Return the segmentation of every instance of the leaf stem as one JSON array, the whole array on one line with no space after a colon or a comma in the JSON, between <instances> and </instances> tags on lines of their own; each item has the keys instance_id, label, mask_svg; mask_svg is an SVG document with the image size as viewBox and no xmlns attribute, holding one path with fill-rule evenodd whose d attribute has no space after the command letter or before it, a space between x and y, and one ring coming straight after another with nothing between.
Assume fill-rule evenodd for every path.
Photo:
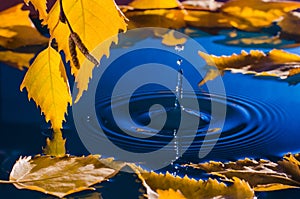
<instances>
[{"instance_id":1,"label":"leaf stem","mask_svg":"<svg viewBox=\"0 0 300 199\"><path fill-rule=\"evenodd\" d=\"M66 22L69 28L71 33L75 33L74 32L67 17L66 17L63 7L62 0L59 0L60 6L60 19L64 24Z\"/></svg>"}]
</instances>

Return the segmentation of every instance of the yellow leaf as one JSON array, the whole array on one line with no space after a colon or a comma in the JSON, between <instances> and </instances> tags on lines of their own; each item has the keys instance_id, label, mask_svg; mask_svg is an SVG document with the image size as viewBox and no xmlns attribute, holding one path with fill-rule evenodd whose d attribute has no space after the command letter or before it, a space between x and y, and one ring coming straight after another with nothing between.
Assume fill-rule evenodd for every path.
<instances>
[{"instance_id":1,"label":"yellow leaf","mask_svg":"<svg viewBox=\"0 0 300 199\"><path fill-rule=\"evenodd\" d=\"M32 3L38 12L39 13L39 17L41 20L45 20L46 19L48 14L47 15L46 9L47 11L47 1L39 0L24 0L24 2L28 5L30 1Z\"/></svg>"},{"instance_id":2,"label":"yellow leaf","mask_svg":"<svg viewBox=\"0 0 300 199\"><path fill-rule=\"evenodd\" d=\"M224 4L223 2L219 2L214 0L186 0L188 1L183 1L182 4L183 5L185 9L192 10L202 10L215 11L219 8Z\"/></svg>"},{"instance_id":3,"label":"yellow leaf","mask_svg":"<svg viewBox=\"0 0 300 199\"><path fill-rule=\"evenodd\" d=\"M167 9L155 9L151 10L144 10L143 11L137 10L129 11L125 12L126 17L129 19L128 26L129 29L131 29L143 27L151 27L172 28L176 29L180 28L185 27L186 24L184 20L185 13L183 10Z\"/></svg>"},{"instance_id":4,"label":"yellow leaf","mask_svg":"<svg viewBox=\"0 0 300 199\"><path fill-rule=\"evenodd\" d=\"M172 8L176 8L181 6L180 2L176 0L150 0L152 1L146 0L134 0L128 5L136 9L146 9L144 10L151 9L157 9Z\"/></svg>"},{"instance_id":5,"label":"yellow leaf","mask_svg":"<svg viewBox=\"0 0 300 199\"><path fill-rule=\"evenodd\" d=\"M229 181L236 177L243 179L249 183L253 187L255 191L270 191L293 188L300 188L300 161L299 154L294 155L288 154L284 156L284 160L275 163L268 160L261 160L257 161L252 159L247 158L243 160L239 160L235 162L224 163L211 161L206 163L188 165L194 168L204 170L209 173L223 178L224 180Z\"/></svg>"},{"instance_id":6,"label":"yellow leaf","mask_svg":"<svg viewBox=\"0 0 300 199\"><path fill-rule=\"evenodd\" d=\"M183 195L179 190L175 191L172 189L166 190L162 190L158 189L157 191L158 195L158 199L186 199Z\"/></svg>"},{"instance_id":7,"label":"yellow leaf","mask_svg":"<svg viewBox=\"0 0 300 199\"><path fill-rule=\"evenodd\" d=\"M250 31L257 30L270 26L274 21L278 19L286 13L292 10L296 9L300 7L300 2L285 1L279 2L281 1L275 1L253 0L233 0L235 1L230 1L226 3L220 8L222 13L223 12L233 17L228 18L231 20L231 25L237 28Z\"/></svg>"},{"instance_id":8,"label":"yellow leaf","mask_svg":"<svg viewBox=\"0 0 300 199\"><path fill-rule=\"evenodd\" d=\"M4 11L0 12L0 19L1 17L0 26L0 45L5 48L10 49L14 49L20 47L31 45L40 45L48 43L48 39L40 34L34 27L29 18L29 11L25 11L21 9L23 4L19 4Z\"/></svg>"},{"instance_id":9,"label":"yellow leaf","mask_svg":"<svg viewBox=\"0 0 300 199\"><path fill-rule=\"evenodd\" d=\"M14 67L16 67L19 69L23 69L23 67L29 67L29 63L32 58L33 58L35 54L31 53L21 53L10 51L0 51L0 62L3 62Z\"/></svg>"},{"instance_id":10,"label":"yellow leaf","mask_svg":"<svg viewBox=\"0 0 300 199\"><path fill-rule=\"evenodd\" d=\"M212 69L210 70L209 70L203 79L199 82L198 86L202 86L207 82L211 80L213 80L220 75L220 72L218 70Z\"/></svg>"},{"instance_id":11,"label":"yellow leaf","mask_svg":"<svg viewBox=\"0 0 300 199\"><path fill-rule=\"evenodd\" d=\"M206 62L210 66L215 67L221 71L230 70L235 73L252 74L263 76L273 76L278 77L282 79L286 79L288 77L299 73L300 63L300 56L296 54L289 53L283 50L274 49L266 54L261 51L255 50L251 50L250 53L243 51L239 54L234 54L230 56L221 56L209 55L203 52L199 52L199 54ZM214 76L211 73L213 72L208 72L207 76L201 83L202 86L207 80L212 80Z\"/></svg>"},{"instance_id":12,"label":"yellow leaf","mask_svg":"<svg viewBox=\"0 0 300 199\"><path fill-rule=\"evenodd\" d=\"M23 5L22 3L14 6L1 12L0 13L1 22L0 23L0 28L6 27L17 26L15 25L22 26L33 26L28 16L29 14L29 10L25 11L21 9Z\"/></svg>"},{"instance_id":13,"label":"yellow leaf","mask_svg":"<svg viewBox=\"0 0 300 199\"><path fill-rule=\"evenodd\" d=\"M62 123L65 119L65 114L67 110L68 104L71 104L71 97L68 83L67 85L63 76L61 76L65 74L61 70L63 64L61 60L60 54L52 48L48 47L38 55L32 64L29 68L20 87L21 90L26 87L28 94L29 99L33 98L37 105L40 106L41 110L45 115L46 121L51 121L52 127L54 129L62 129Z\"/></svg>"},{"instance_id":14,"label":"yellow leaf","mask_svg":"<svg viewBox=\"0 0 300 199\"><path fill-rule=\"evenodd\" d=\"M61 129L54 129L52 139L48 138L46 140L46 147L42 149L44 154L52 156L57 157L65 156L66 155L66 151L65 147L66 139L63 139L62 133Z\"/></svg>"},{"instance_id":15,"label":"yellow leaf","mask_svg":"<svg viewBox=\"0 0 300 199\"><path fill-rule=\"evenodd\" d=\"M184 18L184 19L188 25L201 28L229 28L233 26L230 23L229 16L224 15L224 14L219 12L199 11L191 10L187 10L187 14L188 13Z\"/></svg>"},{"instance_id":16,"label":"yellow leaf","mask_svg":"<svg viewBox=\"0 0 300 199\"><path fill-rule=\"evenodd\" d=\"M37 156L33 158L29 157L20 158L14 165L10 175L10 182L14 184L19 189L28 189L38 191L56 196L61 198L67 195L85 190L94 190L91 186L95 184L111 178L119 172L121 168L125 166L125 163L117 162L112 159L99 159L99 156L95 155L91 155L86 157L77 157L67 156L61 157L41 156Z\"/></svg>"},{"instance_id":17,"label":"yellow leaf","mask_svg":"<svg viewBox=\"0 0 300 199\"><path fill-rule=\"evenodd\" d=\"M103 55L109 56L109 48L112 42L116 43L118 39L117 35L120 30L126 31L126 25L124 17L116 7L114 1L110 0L104 0L100 1L92 0L81 0L77 1L69 0L63 0L63 7L65 14L71 25L73 30L77 33L86 47L91 53L98 45L102 44L102 48L92 53L99 61ZM59 20L60 8L58 0L48 14L46 22L50 31L51 37L56 39L59 50L63 50L68 61L73 59L69 48L69 39L70 31L67 25ZM77 87L79 91L77 97L76 101L78 101L84 90L87 90L89 79L92 75L92 71L94 67L94 63L87 63L84 70L77 71L75 66L71 61L72 71L76 77ZM82 65L86 57L78 51L77 53L79 62L79 65Z\"/></svg>"},{"instance_id":18,"label":"yellow leaf","mask_svg":"<svg viewBox=\"0 0 300 199\"><path fill-rule=\"evenodd\" d=\"M186 199L205 198L223 197L227 198L238 199L242 198L245 199L249 199L254 197L254 192L246 182L235 177L231 186L227 186L223 183L219 183L218 181L209 178L207 181L191 179L186 176L182 178L178 176L174 176L169 173L163 174L159 174L152 172L148 172L134 166L130 165L137 174L142 181L143 185L146 189L147 195L149 199L153 199L158 197L158 190L162 190L165 191L171 189L179 191ZM165 194L169 194L166 191Z\"/></svg>"}]
</instances>

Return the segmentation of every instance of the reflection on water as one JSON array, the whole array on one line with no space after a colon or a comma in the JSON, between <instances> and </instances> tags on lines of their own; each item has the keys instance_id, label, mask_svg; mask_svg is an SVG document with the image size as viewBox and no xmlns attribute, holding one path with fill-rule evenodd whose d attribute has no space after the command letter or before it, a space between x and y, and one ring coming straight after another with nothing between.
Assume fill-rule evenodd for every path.
<instances>
[{"instance_id":1,"label":"reflection on water","mask_svg":"<svg viewBox=\"0 0 300 199\"><path fill-rule=\"evenodd\" d=\"M134 123L130 123L124 118L119 118L122 129L126 129L133 134L144 134L151 137L146 138L134 137L122 132L112 119L110 112L110 101L100 95L96 97L97 102L96 106L98 117L106 134L100 136L106 136L118 146L129 151L144 153L157 150L168 144L172 138L176 137L176 146L165 149L173 153L176 160L182 146L187 147L185 141L190 135L194 136L194 141L181 158L171 166L164 169L179 175L187 174L196 178L203 178L208 177L189 168L181 168L179 162L194 162L212 160L220 160L227 161L245 157L264 158L278 158L289 151L295 153L300 151L299 141L300 137L299 129L300 119L300 84L291 86L287 83L278 81L272 78L264 78L225 72L223 79L227 95L226 99L218 93L208 93L206 87L197 88L197 84L201 79L182 59L179 64L184 73L179 71L177 96L172 91L150 86L132 96L130 103L131 113ZM122 173L109 182L105 182L97 191L102 193L102 198L120 198L125 195L130 195L132 199L139 197L131 193L137 193L141 185L135 182L136 178L130 174ZM196 39L209 52L217 55L237 53L243 49L250 50L251 46L225 46L227 41L225 36L205 36ZM7 176L9 168L18 157L26 148L25 140L34 145L36 141L29 137L23 136L21 152L16 153L0 152L1 168L2 176ZM8 198L52 198L40 193L23 190L17 190L11 185L0 185L0 194L4 194ZM183 74L195 87L200 111L195 111L193 107L185 106L176 112L176 107L181 107L180 103L174 99L180 99L187 105L192 97L190 93L181 89L180 82ZM188 128L184 129L185 135L180 138L175 136L179 121L179 116L183 114L187 119L198 117L199 122L196 136L190 133ZM212 101L227 107L227 113L224 127L220 129L220 118L211 116L211 106ZM72 133L67 133L69 153L76 154L87 153L77 137ZM258 198L285 198L288 194L292 199L300 195L298 190L285 190L271 193L259 193ZM216 134L220 136L213 150L203 159L198 158L199 147L208 148L215 140L211 139L210 141L203 143L204 135L214 138ZM155 118L158 122L163 116L162 112L167 112L168 119L162 131L157 130L155 120L151 127L143 127L150 123L150 118ZM99 194L80 193L68 198L90 198L97 197L101 198ZM170 65L179 61L165 54L160 58ZM120 98L114 106L121 114L126 104ZM287 50L294 53L299 53L300 48L292 48ZM111 78L117 77L121 69L112 71L115 77L109 76ZM268 45L263 45L261 50L270 50ZM148 110L154 104L163 105L156 108ZM122 195L117 195L116 190L122 189ZM27 131L22 128L13 128L17 131ZM207 127L210 122L214 124L213 128ZM105 83L114 80L104 78ZM129 63L136 60L128 60ZM10 132L13 136L14 130ZM21 146L16 144L16 148ZM130 182L130 186L126 183Z\"/></svg>"}]
</instances>

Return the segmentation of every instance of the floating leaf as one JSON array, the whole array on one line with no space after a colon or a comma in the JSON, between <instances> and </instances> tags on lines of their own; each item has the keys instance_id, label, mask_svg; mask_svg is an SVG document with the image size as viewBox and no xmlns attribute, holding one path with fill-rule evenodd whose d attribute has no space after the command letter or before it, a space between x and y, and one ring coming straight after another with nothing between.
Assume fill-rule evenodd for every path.
<instances>
[{"instance_id":1,"label":"floating leaf","mask_svg":"<svg viewBox=\"0 0 300 199\"><path fill-rule=\"evenodd\" d=\"M20 158L15 164L10 175L10 182L14 184L19 189L28 189L38 191L56 196L61 198L67 195L85 190L95 190L90 186L103 181L116 175L125 164L113 161L113 159L99 159L99 156L95 155L91 155L86 157L77 157L67 156L61 157L37 156L33 158L29 157Z\"/></svg>"},{"instance_id":2,"label":"floating leaf","mask_svg":"<svg viewBox=\"0 0 300 199\"><path fill-rule=\"evenodd\" d=\"M128 5L135 9L146 9L144 10L151 9L161 9L172 8L176 8L181 6L180 2L176 0L150 0L152 1L146 0L134 0Z\"/></svg>"},{"instance_id":3,"label":"floating leaf","mask_svg":"<svg viewBox=\"0 0 300 199\"><path fill-rule=\"evenodd\" d=\"M180 28L185 27L186 25L184 18L186 13L182 10L174 9L156 9L150 10L152 9L148 10L129 10L125 12L126 17L129 19L128 26L129 29L131 29L143 27L152 27L171 28L177 29Z\"/></svg>"},{"instance_id":4,"label":"floating leaf","mask_svg":"<svg viewBox=\"0 0 300 199\"><path fill-rule=\"evenodd\" d=\"M40 34L33 26L29 18L29 11L20 10L23 4L19 4L4 11L0 12L0 19L1 17L0 26L0 45L5 48L10 49L14 49L20 47L31 45L40 45L48 43L48 39Z\"/></svg>"},{"instance_id":5,"label":"floating leaf","mask_svg":"<svg viewBox=\"0 0 300 199\"><path fill-rule=\"evenodd\" d=\"M229 17L219 12L213 12L193 10L188 10L187 13L188 13L184 18L185 22L189 25L194 27L203 28L231 28L232 26L228 18L230 18Z\"/></svg>"},{"instance_id":6,"label":"floating leaf","mask_svg":"<svg viewBox=\"0 0 300 199\"><path fill-rule=\"evenodd\" d=\"M209 179L207 181L191 179L186 176L182 178L178 176L176 177L168 173L164 174L159 174L152 172L148 172L143 170L139 168L134 168L139 177L142 181L143 184L146 189L146 196L150 199L158 198L162 197L158 194L160 193L164 196L166 194L175 194L175 196L180 198L179 196L190 199L201 198L215 198L213 197L234 198L238 199L242 198L246 199L254 197L254 192L246 182L235 177L231 186L227 186L223 183L219 183L217 180ZM174 193L175 191L170 191L170 189L175 190L178 193Z\"/></svg>"},{"instance_id":7,"label":"floating leaf","mask_svg":"<svg viewBox=\"0 0 300 199\"><path fill-rule=\"evenodd\" d=\"M28 94L29 99L33 98L37 105L40 106L41 110L44 113L47 123L50 119L52 126L52 128L56 130L62 128L62 123L65 119L65 114L67 110L68 104L71 104L71 97L69 87L65 80L65 73L62 61L61 60L60 54L51 47L48 47L37 56L32 64L29 68L20 87L21 90L26 87Z\"/></svg>"},{"instance_id":8,"label":"floating leaf","mask_svg":"<svg viewBox=\"0 0 300 199\"><path fill-rule=\"evenodd\" d=\"M278 22L278 24L281 28L283 33L285 33L284 37L286 37L298 40L299 41L300 32L299 28L300 22L300 12L292 11L294 12L287 13L282 20Z\"/></svg>"},{"instance_id":9,"label":"floating leaf","mask_svg":"<svg viewBox=\"0 0 300 199\"><path fill-rule=\"evenodd\" d=\"M283 50L273 49L269 53L265 54L264 52L257 50L251 50L250 53L243 51L239 54L234 54L230 56L221 56L209 55L203 52L199 51L199 55L206 61L209 66L215 67L221 71L230 70L235 73L252 74L264 76L273 76L285 79L290 76L295 75L299 73L300 63L300 56L296 54L289 53ZM207 77L205 77L201 84L205 84L206 80L213 80L211 73L213 72L208 72Z\"/></svg>"},{"instance_id":10,"label":"floating leaf","mask_svg":"<svg viewBox=\"0 0 300 199\"><path fill-rule=\"evenodd\" d=\"M172 189L167 190L163 190L157 189L158 197L158 199L185 199L187 198L183 196L183 195L179 190L175 191Z\"/></svg>"},{"instance_id":11,"label":"floating leaf","mask_svg":"<svg viewBox=\"0 0 300 199\"><path fill-rule=\"evenodd\" d=\"M29 67L29 63L32 58L33 58L35 54L31 53L21 53L10 51L0 51L0 62L3 62L11 66L15 67L19 69L23 69L23 67Z\"/></svg>"},{"instance_id":12,"label":"floating leaf","mask_svg":"<svg viewBox=\"0 0 300 199\"><path fill-rule=\"evenodd\" d=\"M286 13L295 9L300 8L300 3L298 2L287 1L283 1L247 0L248 1L242 0L234 0L226 3L220 8L221 12L226 13L226 15L229 15L229 19L232 26L243 30L254 31L270 26L274 21L279 19Z\"/></svg>"},{"instance_id":13,"label":"floating leaf","mask_svg":"<svg viewBox=\"0 0 300 199\"><path fill-rule=\"evenodd\" d=\"M293 155L289 154L284 156L284 160L275 163L268 160L261 160L257 161L252 159L247 158L243 160L239 160L235 162L224 163L211 161L206 163L188 165L194 168L204 170L209 173L221 177L227 181L232 181L235 177L243 179L249 183L253 187L255 191L271 191L292 188L300 188L300 161L299 154Z\"/></svg>"},{"instance_id":14,"label":"floating leaf","mask_svg":"<svg viewBox=\"0 0 300 199\"><path fill-rule=\"evenodd\" d=\"M212 0L186 0L188 1L183 1L182 4L185 9L194 10L202 10L215 11L219 8L225 3L221 2L220 2Z\"/></svg>"}]
</instances>

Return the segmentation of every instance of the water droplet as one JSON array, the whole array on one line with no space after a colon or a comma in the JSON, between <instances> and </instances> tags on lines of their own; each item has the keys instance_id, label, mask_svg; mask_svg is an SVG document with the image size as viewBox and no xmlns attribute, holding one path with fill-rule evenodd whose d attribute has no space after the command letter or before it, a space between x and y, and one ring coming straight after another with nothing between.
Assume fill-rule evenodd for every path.
<instances>
[{"instance_id":1,"label":"water droplet","mask_svg":"<svg viewBox=\"0 0 300 199\"><path fill-rule=\"evenodd\" d=\"M176 64L180 66L182 64L183 60L182 59L178 59L176 63L178 63Z\"/></svg>"},{"instance_id":2,"label":"water droplet","mask_svg":"<svg viewBox=\"0 0 300 199\"><path fill-rule=\"evenodd\" d=\"M87 122L90 122L90 116L87 116Z\"/></svg>"}]
</instances>

